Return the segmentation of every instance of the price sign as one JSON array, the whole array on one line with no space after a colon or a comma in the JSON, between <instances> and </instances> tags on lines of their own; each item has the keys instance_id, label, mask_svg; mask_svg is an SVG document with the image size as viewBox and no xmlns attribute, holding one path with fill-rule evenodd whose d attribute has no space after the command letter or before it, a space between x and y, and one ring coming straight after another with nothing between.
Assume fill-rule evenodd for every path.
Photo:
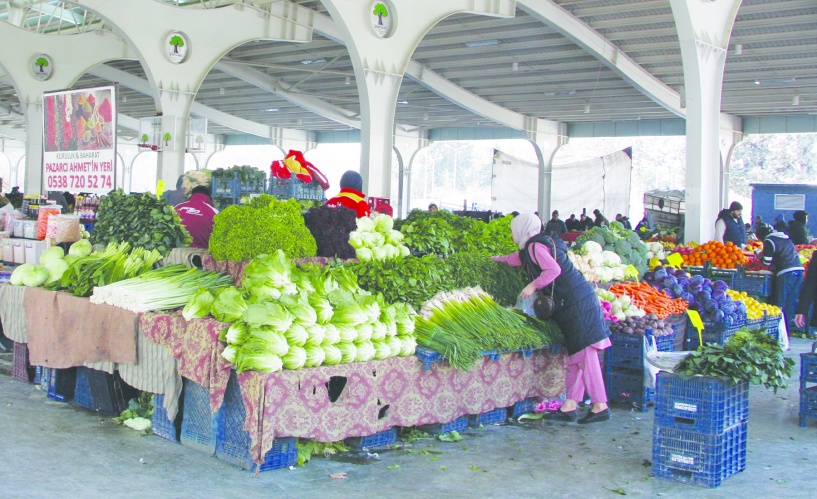
<instances>
[{"instance_id":1,"label":"price sign","mask_svg":"<svg viewBox=\"0 0 817 499\"><path fill-rule=\"evenodd\" d=\"M689 310L688 308L687 313L693 326L698 330L699 341L699 345L703 345L702 332L704 325L700 316L698 312L694 310Z\"/></svg>"},{"instance_id":2,"label":"price sign","mask_svg":"<svg viewBox=\"0 0 817 499\"><path fill-rule=\"evenodd\" d=\"M649 260L649 264L650 268L651 269L661 264L660 260L657 258L653 258Z\"/></svg>"},{"instance_id":3,"label":"price sign","mask_svg":"<svg viewBox=\"0 0 817 499\"><path fill-rule=\"evenodd\" d=\"M666 259L669 264L679 268L683 265L683 257L678 253L673 253L669 255L668 255Z\"/></svg>"},{"instance_id":4,"label":"price sign","mask_svg":"<svg viewBox=\"0 0 817 499\"><path fill-rule=\"evenodd\" d=\"M161 179L157 181L156 191L156 195L157 197L161 197L164 192L166 184L164 180L162 179Z\"/></svg>"}]
</instances>

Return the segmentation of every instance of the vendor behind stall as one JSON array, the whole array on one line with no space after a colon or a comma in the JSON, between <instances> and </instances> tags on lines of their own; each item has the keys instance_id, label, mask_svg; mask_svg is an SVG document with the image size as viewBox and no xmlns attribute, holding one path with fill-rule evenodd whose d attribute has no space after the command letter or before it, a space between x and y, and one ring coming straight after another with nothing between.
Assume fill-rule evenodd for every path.
<instances>
[{"instance_id":1,"label":"vendor behind stall","mask_svg":"<svg viewBox=\"0 0 817 499\"><path fill-rule=\"evenodd\" d=\"M370 215L370 209L365 200L365 195L362 191L362 178L359 173L350 170L345 172L341 178L340 183L341 190L338 195L327 201L326 205L334 207L341 206L355 211L358 218L365 217Z\"/></svg>"},{"instance_id":2,"label":"vendor behind stall","mask_svg":"<svg viewBox=\"0 0 817 499\"><path fill-rule=\"evenodd\" d=\"M218 211L217 209L213 207L209 188L202 186L197 186L192 190L190 199L175 206L175 209L179 215L183 224L192 238L190 248L198 248L207 249L209 246L209 239L213 229L213 220Z\"/></svg>"}]
</instances>

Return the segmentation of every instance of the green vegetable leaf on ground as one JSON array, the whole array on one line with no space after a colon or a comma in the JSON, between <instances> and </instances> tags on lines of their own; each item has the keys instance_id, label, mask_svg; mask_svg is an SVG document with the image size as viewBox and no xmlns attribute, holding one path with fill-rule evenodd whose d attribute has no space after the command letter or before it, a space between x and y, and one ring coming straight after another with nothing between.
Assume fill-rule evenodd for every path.
<instances>
[{"instance_id":1,"label":"green vegetable leaf on ground","mask_svg":"<svg viewBox=\"0 0 817 499\"><path fill-rule=\"evenodd\" d=\"M439 440L445 442L458 442L464 439L457 431L453 431L446 434L440 434L438 437Z\"/></svg>"}]
</instances>

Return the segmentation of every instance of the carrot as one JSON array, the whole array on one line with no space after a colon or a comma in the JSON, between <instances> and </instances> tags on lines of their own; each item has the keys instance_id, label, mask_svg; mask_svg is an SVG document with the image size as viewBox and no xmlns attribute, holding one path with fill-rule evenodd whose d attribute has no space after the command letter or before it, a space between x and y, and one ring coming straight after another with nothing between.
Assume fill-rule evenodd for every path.
<instances>
[{"instance_id":1,"label":"carrot","mask_svg":"<svg viewBox=\"0 0 817 499\"><path fill-rule=\"evenodd\" d=\"M682 313L687 309L688 304L683 299L672 299L665 293L657 290L645 282L623 282L612 285L608 290L620 296L624 295L629 296L635 305L648 313L653 314L662 319L670 315Z\"/></svg>"}]
</instances>

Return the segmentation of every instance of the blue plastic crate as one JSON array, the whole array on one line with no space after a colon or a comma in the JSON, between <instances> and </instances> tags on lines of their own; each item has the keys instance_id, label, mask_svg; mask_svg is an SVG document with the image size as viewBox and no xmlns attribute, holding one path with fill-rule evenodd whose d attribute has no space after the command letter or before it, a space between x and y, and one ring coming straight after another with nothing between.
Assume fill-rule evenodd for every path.
<instances>
[{"instance_id":1,"label":"blue plastic crate","mask_svg":"<svg viewBox=\"0 0 817 499\"><path fill-rule=\"evenodd\" d=\"M423 370L429 370L432 363L446 361L446 359L440 353L433 350L417 346L415 350L415 355L423 364ZM495 350L487 350L482 353L482 355L490 360L499 360L501 353Z\"/></svg>"},{"instance_id":2,"label":"blue plastic crate","mask_svg":"<svg viewBox=\"0 0 817 499\"><path fill-rule=\"evenodd\" d=\"M41 379L43 368L40 366L34 366L34 373L35 371L33 382L36 386L41 384Z\"/></svg>"},{"instance_id":3,"label":"blue plastic crate","mask_svg":"<svg viewBox=\"0 0 817 499\"><path fill-rule=\"evenodd\" d=\"M747 446L747 423L743 422L732 427L723 432L712 435L654 426L653 437L652 472L654 477L710 488L718 487L723 480L745 469Z\"/></svg>"},{"instance_id":4,"label":"blue plastic crate","mask_svg":"<svg viewBox=\"0 0 817 499\"><path fill-rule=\"evenodd\" d=\"M644 387L644 374L643 370L636 370L616 368L607 368L605 371L605 387L609 402L621 402L633 404L643 412L648 411L648 406L654 402L655 394L655 390Z\"/></svg>"},{"instance_id":5,"label":"blue plastic crate","mask_svg":"<svg viewBox=\"0 0 817 499\"><path fill-rule=\"evenodd\" d=\"M289 199L321 201L325 200L325 192L317 181L307 184L298 179L294 176L289 179L282 179L272 176L269 182L268 194L280 199Z\"/></svg>"},{"instance_id":6,"label":"blue plastic crate","mask_svg":"<svg viewBox=\"0 0 817 499\"><path fill-rule=\"evenodd\" d=\"M215 454L219 422L219 413L214 414L210 413L210 397L209 390L194 382L184 378L184 401L183 420L180 440L183 445L205 453L211 456Z\"/></svg>"},{"instance_id":7,"label":"blue plastic crate","mask_svg":"<svg viewBox=\"0 0 817 499\"><path fill-rule=\"evenodd\" d=\"M609 367L613 367L631 369L643 369L644 355L644 347L643 336L639 335L620 333L614 333L609 336L613 345L604 352L606 356L605 361ZM670 352L674 351L675 334L665 336L655 337L658 351L665 352Z\"/></svg>"},{"instance_id":8,"label":"blue plastic crate","mask_svg":"<svg viewBox=\"0 0 817 499\"><path fill-rule=\"evenodd\" d=\"M74 402L80 406L90 410L95 410L93 396L86 372L87 368L83 367L77 368L76 383L74 395Z\"/></svg>"},{"instance_id":9,"label":"blue plastic crate","mask_svg":"<svg viewBox=\"0 0 817 499\"><path fill-rule=\"evenodd\" d=\"M388 446L396 442L397 438L397 427L393 427L389 429L372 435L360 437L352 437L345 439L345 443L353 449L356 450L360 450Z\"/></svg>"},{"instance_id":10,"label":"blue plastic crate","mask_svg":"<svg viewBox=\"0 0 817 499\"><path fill-rule=\"evenodd\" d=\"M69 368L65 369L51 369L51 373L49 377L48 390L47 397L57 401L66 402L70 401L73 397L76 384L76 368Z\"/></svg>"},{"instance_id":11,"label":"blue plastic crate","mask_svg":"<svg viewBox=\"0 0 817 499\"><path fill-rule=\"evenodd\" d=\"M807 423L806 419L817 419L817 386L813 386L809 388L802 388L800 391L800 402L799 423L801 427L805 427Z\"/></svg>"},{"instance_id":12,"label":"blue plastic crate","mask_svg":"<svg viewBox=\"0 0 817 499\"><path fill-rule=\"evenodd\" d=\"M52 369L46 367L38 366L37 369L39 376L38 384L39 384L41 389L47 393L49 388L50 380L52 373Z\"/></svg>"},{"instance_id":13,"label":"blue plastic crate","mask_svg":"<svg viewBox=\"0 0 817 499\"><path fill-rule=\"evenodd\" d=\"M469 415L469 427L476 428L480 426L492 425L505 423L508 418L508 408L496 408L496 409L479 414Z\"/></svg>"},{"instance_id":14,"label":"blue plastic crate","mask_svg":"<svg viewBox=\"0 0 817 499\"><path fill-rule=\"evenodd\" d=\"M511 413L511 417L516 418L525 414L533 413L535 411L535 407L539 404L540 400L538 397L529 397L517 402L512 406Z\"/></svg>"},{"instance_id":15,"label":"blue plastic crate","mask_svg":"<svg viewBox=\"0 0 817 499\"><path fill-rule=\"evenodd\" d=\"M233 372L229 381L219 419L215 454L218 459L232 465L243 469L254 470L256 466L250 457L251 443L249 432L244 430L244 425L246 413L237 378ZM297 464L297 451L295 438L289 437L276 437L273 442L273 447L264 457L264 462L260 465L259 470L264 471L288 467Z\"/></svg>"},{"instance_id":16,"label":"blue plastic crate","mask_svg":"<svg viewBox=\"0 0 817 499\"><path fill-rule=\"evenodd\" d=\"M163 407L165 396L161 394L155 394L153 398L153 405L154 409L151 419L151 425L152 433L165 439L175 442L179 442L179 434L177 426L175 422L168 419L167 410Z\"/></svg>"},{"instance_id":17,"label":"blue plastic crate","mask_svg":"<svg viewBox=\"0 0 817 499\"><path fill-rule=\"evenodd\" d=\"M739 292L746 292L749 296L767 297L771 295L771 290L772 274L762 274L753 272L735 276L733 282L730 288Z\"/></svg>"},{"instance_id":18,"label":"blue plastic crate","mask_svg":"<svg viewBox=\"0 0 817 499\"><path fill-rule=\"evenodd\" d=\"M468 415L464 415L456 419L447 423L423 425L419 427L420 430L431 434L446 434L455 431L465 431L468 427L469 418Z\"/></svg>"},{"instance_id":19,"label":"blue plastic crate","mask_svg":"<svg viewBox=\"0 0 817 499\"><path fill-rule=\"evenodd\" d=\"M740 321L727 325L724 323L714 323L703 320L704 328L701 334L705 343L712 343L722 345L733 335L744 327L748 326L752 327L753 323L746 321ZM698 330L689 323L686 330L687 334L687 350L695 350L700 345L698 335Z\"/></svg>"},{"instance_id":20,"label":"blue plastic crate","mask_svg":"<svg viewBox=\"0 0 817 499\"><path fill-rule=\"evenodd\" d=\"M656 386L655 425L663 427L691 431L703 434L718 434L735 425L746 421L748 417L749 398L748 400L749 387L746 381L734 384L730 381L712 377L695 376L684 380L680 376L666 372L660 372L657 377Z\"/></svg>"},{"instance_id":21,"label":"blue plastic crate","mask_svg":"<svg viewBox=\"0 0 817 499\"><path fill-rule=\"evenodd\" d=\"M800 376L801 388L806 388L806 383L817 383L817 353L813 352L809 353L800 353ZM816 342L814 346L817 346Z\"/></svg>"}]
</instances>

